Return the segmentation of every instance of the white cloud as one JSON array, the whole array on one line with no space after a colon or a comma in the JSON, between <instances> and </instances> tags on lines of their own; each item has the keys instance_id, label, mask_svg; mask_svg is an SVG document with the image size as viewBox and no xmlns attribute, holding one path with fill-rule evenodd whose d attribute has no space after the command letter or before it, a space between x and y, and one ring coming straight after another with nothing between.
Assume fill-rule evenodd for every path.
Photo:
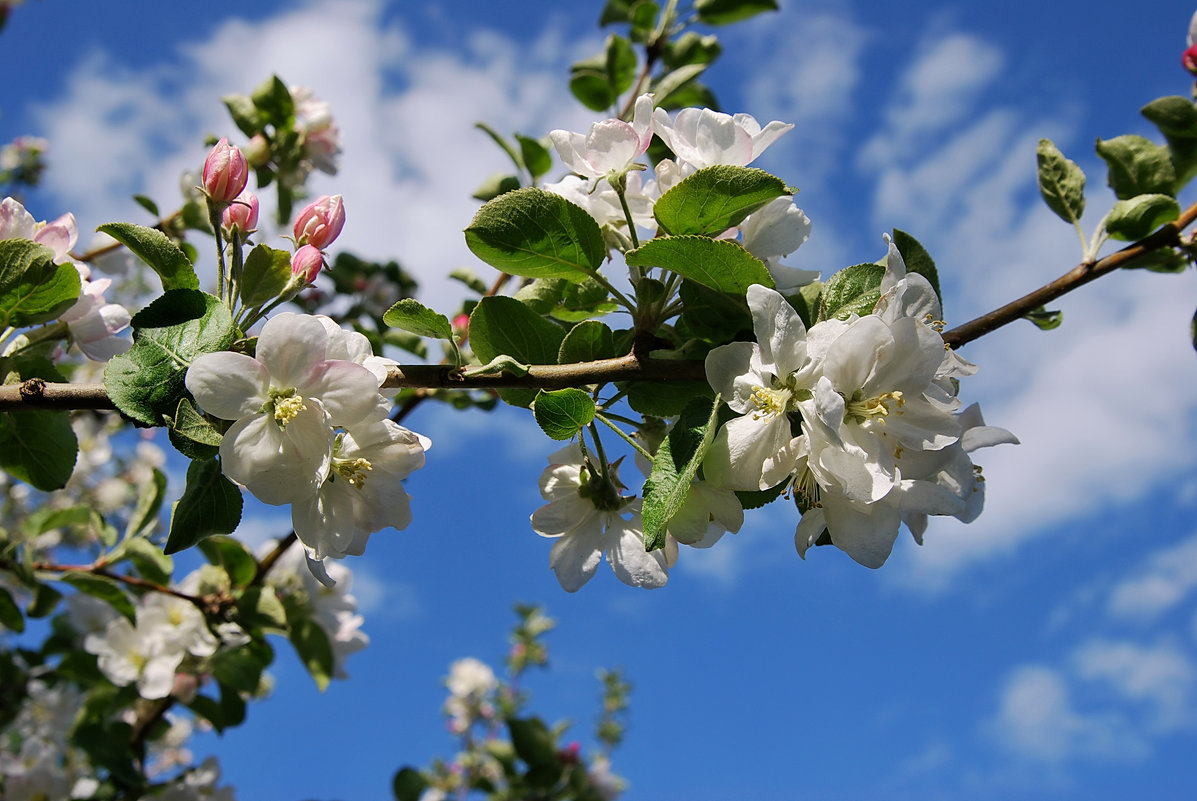
<instances>
[{"instance_id":1,"label":"white cloud","mask_svg":"<svg viewBox=\"0 0 1197 801\"><path fill-rule=\"evenodd\" d=\"M1081 678L1105 683L1125 701L1141 703L1148 707L1149 715L1144 727L1154 732L1163 733L1190 726L1197 720L1197 708L1194 704L1193 690L1197 682L1197 672L1189 656L1176 645L1164 642L1153 646L1144 646L1132 642L1096 639L1086 643L1073 653L1073 662L1076 672Z\"/></svg>"},{"instance_id":2,"label":"white cloud","mask_svg":"<svg viewBox=\"0 0 1197 801\"><path fill-rule=\"evenodd\" d=\"M1173 608L1187 598L1197 587L1197 536L1192 536L1178 544L1158 551L1149 557L1142 568L1115 586L1108 600L1108 611L1116 617L1144 619L1155 618Z\"/></svg>"},{"instance_id":3,"label":"white cloud","mask_svg":"<svg viewBox=\"0 0 1197 801\"><path fill-rule=\"evenodd\" d=\"M1148 746L1118 714L1083 714L1075 709L1067 682L1059 672L1040 665L1025 665L1014 670L1008 678L1002 691L997 714L985 725L989 735L1014 756L1036 762L1057 764L1079 758L1125 761L1133 761L1147 756Z\"/></svg>"}]
</instances>

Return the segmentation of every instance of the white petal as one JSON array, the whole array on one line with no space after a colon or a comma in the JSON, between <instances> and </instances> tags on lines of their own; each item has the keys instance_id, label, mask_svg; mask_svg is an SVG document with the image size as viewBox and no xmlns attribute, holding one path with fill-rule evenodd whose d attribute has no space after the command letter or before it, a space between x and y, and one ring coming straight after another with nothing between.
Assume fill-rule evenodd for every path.
<instances>
[{"instance_id":1,"label":"white petal","mask_svg":"<svg viewBox=\"0 0 1197 801\"><path fill-rule=\"evenodd\" d=\"M202 410L219 418L227 420L236 420L251 415L255 415L266 401L270 378L268 371L260 362L243 354L221 351L202 355L195 359L186 374L185 384Z\"/></svg>"}]
</instances>

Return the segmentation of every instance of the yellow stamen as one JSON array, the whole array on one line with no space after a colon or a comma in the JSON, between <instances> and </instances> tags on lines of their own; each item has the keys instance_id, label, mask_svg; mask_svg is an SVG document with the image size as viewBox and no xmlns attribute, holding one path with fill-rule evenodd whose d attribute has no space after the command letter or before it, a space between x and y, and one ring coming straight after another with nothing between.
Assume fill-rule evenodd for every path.
<instances>
[{"instance_id":1,"label":"yellow stamen","mask_svg":"<svg viewBox=\"0 0 1197 801\"><path fill-rule=\"evenodd\" d=\"M274 403L274 418L281 428L285 429L287 424L297 416L301 412L306 410L303 397L299 395L291 395L288 397L281 397L276 399Z\"/></svg>"},{"instance_id":2,"label":"yellow stamen","mask_svg":"<svg viewBox=\"0 0 1197 801\"><path fill-rule=\"evenodd\" d=\"M903 393L899 391L892 391L866 399L855 398L847 402L845 409L845 420L855 420L859 425L873 419L884 426L885 418L891 413L891 407L897 407L896 414L901 414L901 409L904 405Z\"/></svg>"},{"instance_id":3,"label":"yellow stamen","mask_svg":"<svg viewBox=\"0 0 1197 801\"><path fill-rule=\"evenodd\" d=\"M788 388L770 389L758 385L754 387L751 399L756 405L759 411L753 413L753 420L759 420L766 417L784 414L788 409L792 394Z\"/></svg>"},{"instance_id":4,"label":"yellow stamen","mask_svg":"<svg viewBox=\"0 0 1197 801\"><path fill-rule=\"evenodd\" d=\"M372 470L372 465L368 459L360 457L353 459L333 459L333 470L342 477L352 486L360 490L364 484L367 477L366 473Z\"/></svg>"}]
</instances>

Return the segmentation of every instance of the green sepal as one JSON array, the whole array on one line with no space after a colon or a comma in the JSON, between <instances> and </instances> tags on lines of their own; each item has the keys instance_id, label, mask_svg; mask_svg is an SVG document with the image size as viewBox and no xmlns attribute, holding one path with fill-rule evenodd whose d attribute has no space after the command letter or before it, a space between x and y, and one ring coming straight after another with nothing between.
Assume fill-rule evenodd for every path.
<instances>
[{"instance_id":1,"label":"green sepal","mask_svg":"<svg viewBox=\"0 0 1197 801\"><path fill-rule=\"evenodd\" d=\"M1130 199L1117 201L1107 216L1105 222L1106 231L1111 238L1132 242L1142 239L1161 226L1177 219L1180 213L1180 208L1175 198L1162 194L1145 194Z\"/></svg>"},{"instance_id":2,"label":"green sepal","mask_svg":"<svg viewBox=\"0 0 1197 801\"><path fill-rule=\"evenodd\" d=\"M580 283L597 270L606 256L606 248L599 225L585 210L560 196L537 188L523 188L500 196L482 206L465 232L467 246L476 256L497 269L515 275L534 278L560 278Z\"/></svg>"},{"instance_id":3,"label":"green sepal","mask_svg":"<svg viewBox=\"0 0 1197 801\"><path fill-rule=\"evenodd\" d=\"M642 513L644 524L644 538L646 551L664 548L668 524L684 504L698 470L715 436L721 398L717 394L712 405L705 399L697 399L685 409L658 450L654 459L652 472L644 484Z\"/></svg>"},{"instance_id":4,"label":"green sepal","mask_svg":"<svg viewBox=\"0 0 1197 801\"><path fill-rule=\"evenodd\" d=\"M821 295L817 322L833 318L846 318L851 314L865 315L871 313L881 295L880 288L885 271L884 266L872 263L866 263L849 267L834 274L824 285Z\"/></svg>"},{"instance_id":5,"label":"green sepal","mask_svg":"<svg viewBox=\"0 0 1197 801\"><path fill-rule=\"evenodd\" d=\"M0 328L18 328L53 320L74 305L80 295L81 283L78 271L72 264L54 264L54 251L45 246L23 239L0 240Z\"/></svg>"},{"instance_id":6,"label":"green sepal","mask_svg":"<svg viewBox=\"0 0 1197 801\"><path fill-rule=\"evenodd\" d=\"M178 289L168 291L133 317L133 345L131 349L110 359L104 371L104 381L109 397L120 411L133 420L147 426L162 425L166 417L174 417L180 399L186 395L185 374L193 359L202 354L223 350L233 343L235 334L228 308L218 298L196 290Z\"/></svg>"},{"instance_id":7,"label":"green sepal","mask_svg":"<svg viewBox=\"0 0 1197 801\"><path fill-rule=\"evenodd\" d=\"M546 435L552 439L561 441L570 439L593 420L595 415L595 406L593 398L586 392L577 388L564 388L559 390L549 391L541 390L535 395L532 408L536 421Z\"/></svg>"},{"instance_id":8,"label":"green sepal","mask_svg":"<svg viewBox=\"0 0 1197 801\"><path fill-rule=\"evenodd\" d=\"M97 230L107 234L120 242L158 274L164 291L175 289L198 289L199 281L192 264L183 251L160 230L128 223L117 222L100 225Z\"/></svg>"},{"instance_id":9,"label":"green sepal","mask_svg":"<svg viewBox=\"0 0 1197 801\"><path fill-rule=\"evenodd\" d=\"M217 459L192 460L188 468L184 493L172 508L169 535L163 552L168 555L184 550L212 535L232 533L240 522L243 500L240 490L224 476Z\"/></svg>"},{"instance_id":10,"label":"green sepal","mask_svg":"<svg viewBox=\"0 0 1197 801\"><path fill-rule=\"evenodd\" d=\"M674 236L651 240L624 255L628 266L663 268L715 290L743 297L751 284L759 284L772 289L776 284L764 263L750 254L737 242L729 240L717 240L702 236Z\"/></svg>"},{"instance_id":11,"label":"green sepal","mask_svg":"<svg viewBox=\"0 0 1197 801\"><path fill-rule=\"evenodd\" d=\"M662 229L671 235L693 235L716 236L739 224L750 214L776 198L788 195L788 188L782 180L760 169L740 166L716 165L698 170L664 193L654 204L653 213Z\"/></svg>"},{"instance_id":12,"label":"green sepal","mask_svg":"<svg viewBox=\"0 0 1197 801\"><path fill-rule=\"evenodd\" d=\"M1081 219L1085 206L1084 190L1085 182L1084 173L1076 163L1066 158L1056 146L1048 139L1041 139L1037 150L1038 172L1038 183L1041 194L1050 209L1067 222L1075 224Z\"/></svg>"}]
</instances>

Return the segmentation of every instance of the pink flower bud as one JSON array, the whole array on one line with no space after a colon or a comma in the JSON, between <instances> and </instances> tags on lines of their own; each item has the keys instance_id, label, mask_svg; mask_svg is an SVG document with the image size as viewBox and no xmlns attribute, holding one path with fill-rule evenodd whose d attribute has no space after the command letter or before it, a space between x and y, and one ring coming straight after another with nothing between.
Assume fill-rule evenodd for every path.
<instances>
[{"instance_id":1,"label":"pink flower bud","mask_svg":"<svg viewBox=\"0 0 1197 801\"><path fill-rule=\"evenodd\" d=\"M238 148L229 145L227 139L222 138L212 149L205 161L202 180L204 189L209 198L217 202L228 202L234 200L246 186L249 170L245 157Z\"/></svg>"},{"instance_id":2,"label":"pink flower bud","mask_svg":"<svg viewBox=\"0 0 1197 801\"><path fill-rule=\"evenodd\" d=\"M345 222L345 213L341 196L342 195L324 196L308 205L299 213L293 228L294 237L298 245L311 245L321 250L326 249L337 237L341 231Z\"/></svg>"},{"instance_id":3,"label":"pink flower bud","mask_svg":"<svg viewBox=\"0 0 1197 801\"><path fill-rule=\"evenodd\" d=\"M469 321L469 316L465 314L460 314L455 317L452 322L452 326L453 330L460 338L464 338L468 336Z\"/></svg>"},{"instance_id":4,"label":"pink flower bud","mask_svg":"<svg viewBox=\"0 0 1197 801\"><path fill-rule=\"evenodd\" d=\"M222 227L227 237L231 236L234 228L243 237L256 229L259 211L259 201L256 195L246 188L224 209L222 217Z\"/></svg>"},{"instance_id":5,"label":"pink flower bud","mask_svg":"<svg viewBox=\"0 0 1197 801\"><path fill-rule=\"evenodd\" d=\"M319 249L312 245L304 245L298 249L292 257L291 262L292 275L295 277L303 275L307 283L313 283L324 265L323 255Z\"/></svg>"},{"instance_id":6,"label":"pink flower bud","mask_svg":"<svg viewBox=\"0 0 1197 801\"><path fill-rule=\"evenodd\" d=\"M1185 51L1182 57L1182 63L1185 69L1192 74L1197 75L1197 44L1194 44Z\"/></svg>"}]
</instances>

